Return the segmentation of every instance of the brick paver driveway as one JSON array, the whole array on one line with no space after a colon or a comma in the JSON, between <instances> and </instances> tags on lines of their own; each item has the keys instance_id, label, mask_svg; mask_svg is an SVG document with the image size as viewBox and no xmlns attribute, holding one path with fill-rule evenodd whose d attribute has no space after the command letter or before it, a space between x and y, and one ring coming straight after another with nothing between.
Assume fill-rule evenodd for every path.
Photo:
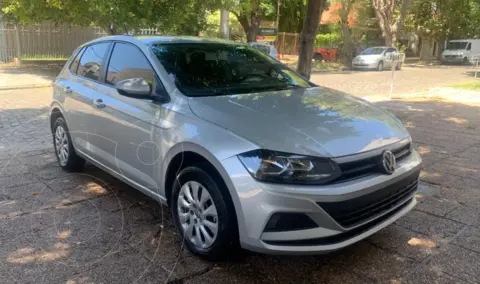
<instances>
[{"instance_id":1,"label":"brick paver driveway","mask_svg":"<svg viewBox=\"0 0 480 284\"><path fill-rule=\"evenodd\" d=\"M232 262L210 263L202 261L185 251L174 231L168 210L127 186L92 166L87 166L83 174L67 174L58 168L52 150L48 127L47 105L50 99L50 88L9 91L0 91L0 222L0 283L162 283L169 281L180 283L365 283L480 283L480 133L479 106L437 101L390 101L381 104L396 113L407 125L425 162L419 199L421 203L408 215L368 239L339 252L321 256L295 257L246 254Z\"/></svg>"}]
</instances>

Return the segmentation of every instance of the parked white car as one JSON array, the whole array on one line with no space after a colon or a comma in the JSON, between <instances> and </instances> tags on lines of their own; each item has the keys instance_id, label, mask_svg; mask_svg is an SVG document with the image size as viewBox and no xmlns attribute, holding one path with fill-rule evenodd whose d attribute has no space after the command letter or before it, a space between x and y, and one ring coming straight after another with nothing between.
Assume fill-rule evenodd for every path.
<instances>
[{"instance_id":1,"label":"parked white car","mask_svg":"<svg viewBox=\"0 0 480 284\"><path fill-rule=\"evenodd\" d=\"M452 40L448 42L445 49L442 53L441 58L442 63L462 63L464 64L473 63L473 57L480 55L480 39L465 39L463 40Z\"/></svg>"},{"instance_id":2,"label":"parked white car","mask_svg":"<svg viewBox=\"0 0 480 284\"><path fill-rule=\"evenodd\" d=\"M395 63L395 68L400 71L403 61L404 55L395 48L391 47L371 47L366 49L353 59L352 64L353 69L375 69L378 71L383 71L384 68L391 68Z\"/></svg>"}]
</instances>

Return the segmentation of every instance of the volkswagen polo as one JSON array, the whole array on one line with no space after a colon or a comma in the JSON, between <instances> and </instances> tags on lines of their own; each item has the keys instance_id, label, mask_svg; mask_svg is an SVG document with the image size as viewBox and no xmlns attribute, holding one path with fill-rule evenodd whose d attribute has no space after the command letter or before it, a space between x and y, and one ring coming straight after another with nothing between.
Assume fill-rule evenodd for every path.
<instances>
[{"instance_id":1,"label":"volkswagen polo","mask_svg":"<svg viewBox=\"0 0 480 284\"><path fill-rule=\"evenodd\" d=\"M54 83L50 118L55 152L60 166L67 171L79 171L88 161L170 208L174 222L187 247L196 254L209 259L222 257L235 247L266 253L291 254L317 254L339 249L365 238L395 221L414 207L421 159L412 146L411 137L400 121L387 112L353 96L313 84L282 64L250 46L231 42L187 37L153 37L113 36L95 40L79 47L68 61Z\"/></svg>"}]
</instances>

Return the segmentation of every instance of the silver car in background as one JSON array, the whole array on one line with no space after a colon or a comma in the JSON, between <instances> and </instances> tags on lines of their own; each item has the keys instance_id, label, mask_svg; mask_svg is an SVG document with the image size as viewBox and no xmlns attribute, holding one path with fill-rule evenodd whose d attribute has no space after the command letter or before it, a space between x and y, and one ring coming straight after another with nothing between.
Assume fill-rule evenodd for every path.
<instances>
[{"instance_id":1,"label":"silver car in background","mask_svg":"<svg viewBox=\"0 0 480 284\"><path fill-rule=\"evenodd\" d=\"M392 64L396 70L400 70L402 65L403 59L403 55L396 48L390 47L371 47L366 49L353 59L352 64L353 69L373 69L378 71L382 71L386 68L392 68Z\"/></svg>"},{"instance_id":2,"label":"silver car in background","mask_svg":"<svg viewBox=\"0 0 480 284\"><path fill-rule=\"evenodd\" d=\"M255 48L268 55L277 60L280 60L279 54L276 48L272 45L261 43L254 42L248 44Z\"/></svg>"},{"instance_id":3,"label":"silver car in background","mask_svg":"<svg viewBox=\"0 0 480 284\"><path fill-rule=\"evenodd\" d=\"M50 116L55 151L60 166L67 171L81 171L86 160L170 208L174 222L187 247L202 258L215 259L227 256L237 247L265 253L294 254L317 254L339 249L365 238L395 221L413 208L422 159L412 146L411 137L400 121L388 113L358 98L311 83L284 65L250 46L224 41L195 38L114 36L98 39L80 46L71 57L55 81Z\"/></svg>"}]
</instances>

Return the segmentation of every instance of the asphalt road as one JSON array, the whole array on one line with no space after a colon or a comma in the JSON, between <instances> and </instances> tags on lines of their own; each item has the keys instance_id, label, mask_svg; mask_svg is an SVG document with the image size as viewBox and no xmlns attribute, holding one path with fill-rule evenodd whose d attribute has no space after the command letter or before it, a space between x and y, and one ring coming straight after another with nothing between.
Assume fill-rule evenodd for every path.
<instances>
[{"instance_id":1,"label":"asphalt road","mask_svg":"<svg viewBox=\"0 0 480 284\"><path fill-rule=\"evenodd\" d=\"M474 68L470 66L433 66L431 67L404 67L399 71L395 71L394 75L393 94L402 94L425 91L431 88L476 80L474 78ZM312 74L311 79L316 84L340 90L354 95L364 97L374 95L389 95L392 79L392 72L389 70L384 72L370 71L345 71L334 73L316 73Z\"/></svg>"}]
</instances>

